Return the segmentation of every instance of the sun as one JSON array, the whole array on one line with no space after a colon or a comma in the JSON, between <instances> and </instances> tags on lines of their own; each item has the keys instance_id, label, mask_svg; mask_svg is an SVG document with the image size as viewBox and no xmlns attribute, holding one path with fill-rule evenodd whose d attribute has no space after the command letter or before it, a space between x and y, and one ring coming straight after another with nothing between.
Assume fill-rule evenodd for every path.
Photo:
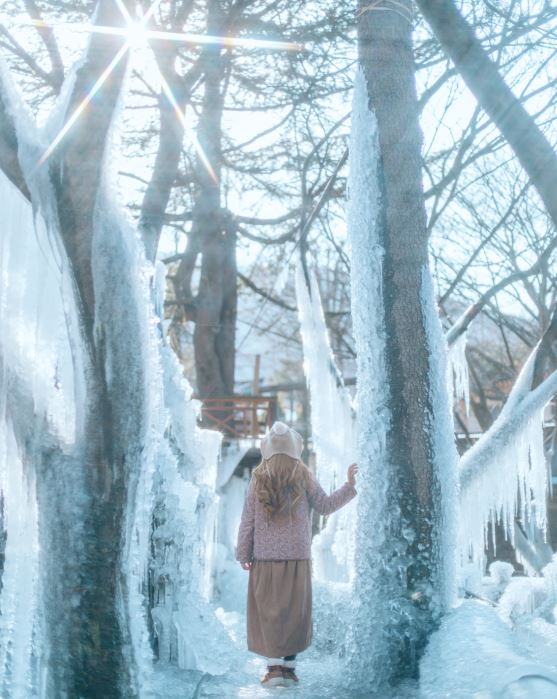
<instances>
[{"instance_id":1,"label":"sun","mask_svg":"<svg viewBox=\"0 0 557 699\"><path fill-rule=\"evenodd\" d=\"M132 15L121 0L115 0L126 22L126 26L124 34L130 49L145 49L148 45L148 23L154 12L162 0L155 0L149 9L147 15L144 15L140 7L136 8L136 13Z\"/></svg>"},{"instance_id":2,"label":"sun","mask_svg":"<svg viewBox=\"0 0 557 699\"><path fill-rule=\"evenodd\" d=\"M145 48L148 43L148 33L143 23L141 21L137 22L132 22L128 24L125 34L128 44L132 49Z\"/></svg>"}]
</instances>

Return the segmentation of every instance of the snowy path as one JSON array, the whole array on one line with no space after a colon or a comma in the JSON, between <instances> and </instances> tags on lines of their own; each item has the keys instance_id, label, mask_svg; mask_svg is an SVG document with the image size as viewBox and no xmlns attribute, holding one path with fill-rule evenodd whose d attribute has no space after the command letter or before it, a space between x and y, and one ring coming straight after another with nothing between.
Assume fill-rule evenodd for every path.
<instances>
[{"instance_id":1,"label":"snowy path","mask_svg":"<svg viewBox=\"0 0 557 699\"><path fill-rule=\"evenodd\" d=\"M423 664L423 683L420 691L416 682L399 686L390 693L383 691L379 695L359 694L349 691L346 686L342 661L334 655L319 650L319 641L300 656L298 670L301 684L292 688L263 688L258 680L265 672L264 660L245 649L245 617L237 612L217 613L234 642L233 657L228 658L233 669L225 675L219 676L184 670L159 664L155 669L152 692L146 694L145 699L264 699L268 697L286 697L288 692L300 699L472 699L557 699L557 667L555 661L555 649L557 645L557 632L554 625L537 618L521 625L513 631L499 616L494 609L481 603L470 601L464 603L445 618L439 633L435 634Z\"/></svg>"},{"instance_id":2,"label":"snowy path","mask_svg":"<svg viewBox=\"0 0 557 699\"><path fill-rule=\"evenodd\" d=\"M374 699L369 693L359 695L347 689L341 661L333 655L321 652L313 646L299 656L299 665L297 669L300 679L300 685L292 688L265 688L260 683L260 678L265 672L265 660L246 650L245 615L235 612L219 614L230 635L234 639L237 656L231 660L231 666L237 668L222 676L213 676L199 672L185 671L174 667L159 665L155 672L153 692L147 695L147 699L201 699L205 698L234 699L264 699L268 697L285 697L288 692L300 699ZM417 687L412 685L405 688L398 687L390 696L383 692L375 699L418 699Z\"/></svg>"},{"instance_id":3,"label":"snowy path","mask_svg":"<svg viewBox=\"0 0 557 699\"><path fill-rule=\"evenodd\" d=\"M202 683L199 690L197 697L221 697L225 699L243 698L248 699L262 699L269 697L285 696L286 691L301 699L368 699L372 699L368 693L359 695L347 690L343 682L342 667L337 659L317 654L311 656L308 652L308 657L303 660L300 665L300 684L293 688L273 688L267 689L261 686L259 678L264 671L264 662L258 659L249 660L244 669L226 678L213 678ZM392 695L392 699L417 699L418 695L415 690L404 692L400 688ZM383 693L376 699L388 699L387 695Z\"/></svg>"},{"instance_id":4,"label":"snowy path","mask_svg":"<svg viewBox=\"0 0 557 699\"><path fill-rule=\"evenodd\" d=\"M206 698L239 699L264 699L268 697L285 697L287 693L302 699L374 699L369 693L358 695L346 689L340 664L338 660L329 656L309 652L300 664L300 685L292 688L263 688L258 678L264 673L264 661L246 652L246 662L243 668L222 677L214 677L197 672L185 671L172 667L159 667L156 672L156 692L148 695L148 699L199 699ZM383 693L375 699L419 699L416 687L398 688L390 695Z\"/></svg>"}]
</instances>

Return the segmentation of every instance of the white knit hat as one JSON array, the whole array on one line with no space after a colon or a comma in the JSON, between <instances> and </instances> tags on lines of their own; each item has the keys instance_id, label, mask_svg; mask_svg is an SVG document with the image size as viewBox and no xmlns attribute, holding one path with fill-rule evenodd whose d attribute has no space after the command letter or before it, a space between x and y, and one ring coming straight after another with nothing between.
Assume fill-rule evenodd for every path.
<instances>
[{"instance_id":1,"label":"white knit hat","mask_svg":"<svg viewBox=\"0 0 557 699\"><path fill-rule=\"evenodd\" d=\"M303 440L300 434L282 422L278 421L273 424L270 430L261 440L261 451L263 459L267 459L276 454L285 454L295 459L300 459L303 447Z\"/></svg>"}]
</instances>

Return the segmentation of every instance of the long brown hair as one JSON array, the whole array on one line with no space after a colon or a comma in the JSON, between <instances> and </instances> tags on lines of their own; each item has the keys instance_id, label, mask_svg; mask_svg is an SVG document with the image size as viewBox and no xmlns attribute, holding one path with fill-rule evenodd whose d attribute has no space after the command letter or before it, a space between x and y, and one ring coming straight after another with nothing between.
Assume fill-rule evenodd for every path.
<instances>
[{"instance_id":1,"label":"long brown hair","mask_svg":"<svg viewBox=\"0 0 557 699\"><path fill-rule=\"evenodd\" d=\"M310 471L304 463L285 454L276 454L263 461L254 469L253 474L255 481L256 496L270 515L286 512L291 514L305 492L307 483L310 477Z\"/></svg>"}]
</instances>

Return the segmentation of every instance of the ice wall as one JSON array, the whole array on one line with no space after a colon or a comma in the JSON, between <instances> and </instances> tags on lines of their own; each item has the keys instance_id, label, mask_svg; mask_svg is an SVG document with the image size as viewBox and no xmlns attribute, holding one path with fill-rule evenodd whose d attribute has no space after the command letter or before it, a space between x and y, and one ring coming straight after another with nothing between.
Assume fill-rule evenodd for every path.
<instances>
[{"instance_id":1,"label":"ice wall","mask_svg":"<svg viewBox=\"0 0 557 699\"><path fill-rule=\"evenodd\" d=\"M37 598L39 591L37 509L33 473L25 471L12 430L4 412L0 417L0 489L3 501L3 523L7 534L4 565L1 581L0 604L0 696L12 699L28 699L38 694L40 677L36 670L36 658L41 649L39 638L40 628L37 613Z\"/></svg>"},{"instance_id":2,"label":"ice wall","mask_svg":"<svg viewBox=\"0 0 557 699\"><path fill-rule=\"evenodd\" d=\"M248 574L240 566L235 558L236 540L245 497L249 484L249 475L246 469L242 477L232 476L220 492L219 530L217 548L217 565L215 581L215 602L228 612L245 613L247 593Z\"/></svg>"},{"instance_id":3,"label":"ice wall","mask_svg":"<svg viewBox=\"0 0 557 699\"><path fill-rule=\"evenodd\" d=\"M6 540L4 565L0 585L0 695L16 699L38 696L41 691L40 661L44 648L38 611L40 589L39 572L39 537L34 462L29 456L35 447L30 439L39 437L38 428L43 417L49 431L67 448L75 441L76 431L74 361L71 353L68 325L67 280L62 273L63 264L54 247L40 213L33 214L30 204L0 171L0 200L2 204L2 219L0 225L0 497L3 509L3 527ZM13 430L29 436L28 453L20 453Z\"/></svg>"},{"instance_id":4,"label":"ice wall","mask_svg":"<svg viewBox=\"0 0 557 699\"><path fill-rule=\"evenodd\" d=\"M326 492L331 492L345 482L347 466L356 460L356 435L355 412L351 397L335 361L329 340L318 284L314 273L310 271L310 290L307 285L301 264L298 264L296 272L296 293L304 356L304 369L309 389L311 409L311 424L313 447L316 454L316 475ZM313 540L312 552L315 576L322 581L350 581L354 572L354 552L355 502L329 517L323 530Z\"/></svg>"},{"instance_id":5,"label":"ice wall","mask_svg":"<svg viewBox=\"0 0 557 699\"><path fill-rule=\"evenodd\" d=\"M240 475L234 475L239 464L254 447L254 439L242 439L223 446L219 467L217 490L220 498L216 558L215 587L214 601L227 612L245 614L247 592L248 574L240 567L235 557L237 537L244 501L249 486L250 470L246 465Z\"/></svg>"},{"instance_id":6,"label":"ice wall","mask_svg":"<svg viewBox=\"0 0 557 699\"><path fill-rule=\"evenodd\" d=\"M84 393L82 350L76 312L74 283L57 229L55 197L47 168L36 168L37 162L45 146L11 79L4 61L0 57L0 89L4 106L12 118L17 134L18 156L33 202L33 206L0 174L3 214L0 225L1 270L0 299L2 314L0 333L0 359L5 403L26 473L33 473L38 514L39 568L40 592L36 606L40 632L33 655L26 658L23 648L19 663L29 662L34 674L36 691L42 697L56 681L66 685L68 664L67 634L77 629L71 618L79 604L78 585L75 581L77 550L83 550L82 514L87 500L83 483L84 468L79 468L77 455L87 403Z\"/></svg>"},{"instance_id":7,"label":"ice wall","mask_svg":"<svg viewBox=\"0 0 557 699\"><path fill-rule=\"evenodd\" d=\"M118 417L118 435L133 466L130 477L123 562L124 584L120 589L122 618L128 620L136 671L136 689L141 695L149 692L153 655L150 642L151 616L149 590L156 590L153 614L160 637L161 657L183 667L219 673L228 667L213 651L212 641L227 649L229 638L209 603L212 591L218 499L215 492L220 435L196 427L197 405L170 349L162 344L159 320L153 315L151 288L154 270L145 262L139 238L109 196L100 195L94 245L97 322L96 332L103 334L109 380L121 393L121 404L127 408ZM45 667L41 663L46 641L40 609L39 532L33 458L18 452L6 400L9 390L12 408L16 397L23 401L17 414L26 424L17 426L40 440L42 433L34 431L32 419L44 417L50 437L70 453L80 438L76 405L86 404L81 381L80 348L75 346L75 311L69 273L52 237L55 233L13 185L0 172L0 199L4 205L0 231L0 494L2 505L0 540L7 534L0 592L0 694L11 699L42 696ZM79 507L83 494L76 479L65 480L63 464L57 465L59 477L65 484L64 499L57 507ZM151 558L152 544L158 555Z\"/></svg>"},{"instance_id":8,"label":"ice wall","mask_svg":"<svg viewBox=\"0 0 557 699\"><path fill-rule=\"evenodd\" d=\"M2 216L0 246L0 350L4 364L16 377L20 377L32 397L36 414L45 414L51 428L65 444L73 444L76 428L74 362L71 354L67 314L65 309L68 282L63 273L63 264L54 247L41 213L34 215L29 203L0 171L0 200L2 204Z\"/></svg>"},{"instance_id":9,"label":"ice wall","mask_svg":"<svg viewBox=\"0 0 557 699\"><path fill-rule=\"evenodd\" d=\"M213 595L213 582L218 553L216 546L219 500L216 490L221 433L199 429L197 422L200 403L191 399L192 391L172 350L166 345L160 344L160 361L164 390L164 438L159 443L153 489L154 507L150 515L152 554L149 561L149 578L154 600L152 619L158 643L158 658L162 662L175 664L182 668L217 674L226 672L235 653L230 640L211 603Z\"/></svg>"}]
</instances>

